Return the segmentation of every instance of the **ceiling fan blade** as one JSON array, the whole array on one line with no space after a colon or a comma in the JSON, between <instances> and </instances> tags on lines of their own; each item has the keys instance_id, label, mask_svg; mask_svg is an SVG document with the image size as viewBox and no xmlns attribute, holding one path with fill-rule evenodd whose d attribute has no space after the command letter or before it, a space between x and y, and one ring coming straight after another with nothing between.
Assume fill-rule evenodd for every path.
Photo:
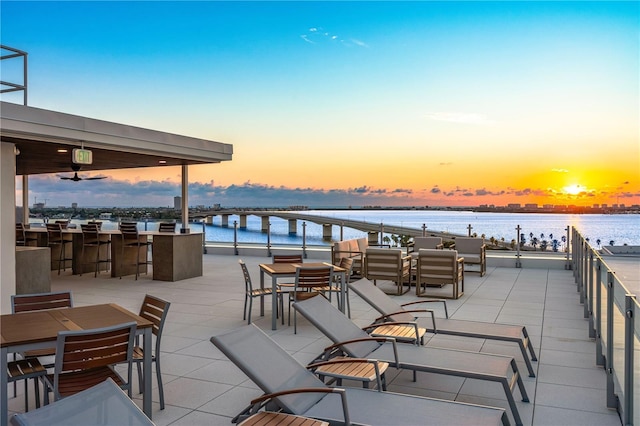
<instances>
[{"instance_id":1,"label":"ceiling fan blade","mask_svg":"<svg viewBox=\"0 0 640 426\"><path fill-rule=\"evenodd\" d=\"M104 179L108 177L106 176L95 176L97 177L92 177L84 178L81 180L95 180Z\"/></svg>"}]
</instances>

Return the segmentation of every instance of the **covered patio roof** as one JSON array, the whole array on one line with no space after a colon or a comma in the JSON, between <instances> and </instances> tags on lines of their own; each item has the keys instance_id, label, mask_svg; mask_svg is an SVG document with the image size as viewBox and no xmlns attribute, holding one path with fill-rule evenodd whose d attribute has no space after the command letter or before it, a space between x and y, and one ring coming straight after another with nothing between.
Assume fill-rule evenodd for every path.
<instances>
[{"instance_id":1,"label":"covered patio roof","mask_svg":"<svg viewBox=\"0 0 640 426\"><path fill-rule=\"evenodd\" d=\"M229 144L142 128L6 102L0 102L0 136L2 142L14 143L20 152L16 157L16 175L23 175L66 172L71 171L72 159L72 149L83 147L93 152L93 164L81 166L82 171L88 171L165 166L204 164L232 160L233 146Z\"/></svg>"}]
</instances>

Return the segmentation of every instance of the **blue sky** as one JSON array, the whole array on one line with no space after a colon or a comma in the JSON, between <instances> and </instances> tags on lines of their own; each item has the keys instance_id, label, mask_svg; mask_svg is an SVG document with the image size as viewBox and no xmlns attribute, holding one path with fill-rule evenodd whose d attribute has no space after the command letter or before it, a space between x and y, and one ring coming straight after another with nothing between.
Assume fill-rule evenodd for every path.
<instances>
[{"instance_id":1,"label":"blue sky","mask_svg":"<svg viewBox=\"0 0 640 426\"><path fill-rule=\"evenodd\" d=\"M639 2L408 2L22 2L1 1L1 43L29 52L29 105L234 144L234 161L217 165L191 167L192 204L271 205L463 205L525 203L578 204L640 202L640 151L638 139ZM75 187L73 194L86 193L81 200L69 196L69 184L54 176L32 177L30 193L54 205L116 203L120 205L171 205L179 180L179 168L105 172L110 178ZM132 196L143 186L149 191L146 200ZM3 65L3 77L14 71ZM97 189L107 197L92 198Z\"/></svg>"}]
</instances>

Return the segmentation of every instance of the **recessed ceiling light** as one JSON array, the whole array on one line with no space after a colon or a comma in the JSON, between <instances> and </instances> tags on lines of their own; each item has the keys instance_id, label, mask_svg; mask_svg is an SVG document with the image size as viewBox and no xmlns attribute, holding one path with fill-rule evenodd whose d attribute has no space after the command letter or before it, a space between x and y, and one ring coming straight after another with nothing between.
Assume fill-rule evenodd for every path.
<instances>
[{"instance_id":1,"label":"recessed ceiling light","mask_svg":"<svg viewBox=\"0 0 640 426\"><path fill-rule=\"evenodd\" d=\"M159 164L165 164L168 162L165 160L159 160Z\"/></svg>"},{"instance_id":2,"label":"recessed ceiling light","mask_svg":"<svg viewBox=\"0 0 640 426\"><path fill-rule=\"evenodd\" d=\"M66 153L69 151L66 149L57 149L57 152L60 153Z\"/></svg>"}]
</instances>

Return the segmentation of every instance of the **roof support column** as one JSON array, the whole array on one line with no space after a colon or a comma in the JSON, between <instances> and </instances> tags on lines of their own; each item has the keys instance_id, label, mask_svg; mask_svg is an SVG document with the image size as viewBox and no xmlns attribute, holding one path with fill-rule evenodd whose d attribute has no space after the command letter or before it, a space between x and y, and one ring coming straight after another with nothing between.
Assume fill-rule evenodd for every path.
<instances>
[{"instance_id":1,"label":"roof support column","mask_svg":"<svg viewBox=\"0 0 640 426\"><path fill-rule=\"evenodd\" d=\"M26 226L29 222L29 192L28 175L22 175L22 194L23 216L21 221Z\"/></svg>"},{"instance_id":2,"label":"roof support column","mask_svg":"<svg viewBox=\"0 0 640 426\"><path fill-rule=\"evenodd\" d=\"M179 232L185 234L189 233L189 224L188 201L188 165L182 165L182 227Z\"/></svg>"}]
</instances>

